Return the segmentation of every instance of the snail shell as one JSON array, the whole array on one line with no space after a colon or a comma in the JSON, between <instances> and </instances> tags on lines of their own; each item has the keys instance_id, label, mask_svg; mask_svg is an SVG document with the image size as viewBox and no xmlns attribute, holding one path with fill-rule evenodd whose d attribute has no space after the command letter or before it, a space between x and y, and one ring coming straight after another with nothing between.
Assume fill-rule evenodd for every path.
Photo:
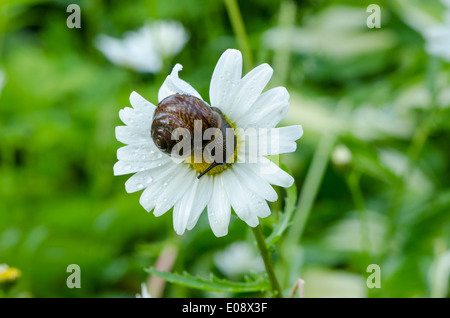
<instances>
[{"instance_id":1,"label":"snail shell","mask_svg":"<svg viewBox=\"0 0 450 318\"><path fill-rule=\"evenodd\" d=\"M218 144L218 149L223 151L222 162L218 162L214 161L209 168L200 174L199 178L212 169L217 166L227 164L226 147L226 129L231 127L222 114L219 109L210 106L200 99L190 95L176 94L167 97L160 102L155 111L151 128L151 136L156 146L163 152L170 155L173 149L180 140L174 140L172 136L173 131L178 128L184 128L189 131L191 138L191 153L194 148L194 137L196 133L203 137L205 131L209 128L216 128L220 129ZM194 125L196 120L201 120L201 131L194 132ZM211 140L202 140L202 147L205 147ZM235 135L234 137L234 148L236 144Z\"/></svg>"}]
</instances>

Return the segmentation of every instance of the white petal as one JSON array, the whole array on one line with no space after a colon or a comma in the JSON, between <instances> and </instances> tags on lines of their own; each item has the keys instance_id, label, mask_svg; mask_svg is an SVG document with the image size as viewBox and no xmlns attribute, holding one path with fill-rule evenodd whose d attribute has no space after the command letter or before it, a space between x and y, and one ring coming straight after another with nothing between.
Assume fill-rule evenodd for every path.
<instances>
[{"instance_id":1,"label":"white petal","mask_svg":"<svg viewBox=\"0 0 450 318\"><path fill-rule=\"evenodd\" d=\"M125 184L125 188L128 193L132 193L143 189L158 181L164 177L170 174L175 170L177 165L171 162L164 164L164 165L147 170L138 172L128 179Z\"/></svg>"},{"instance_id":2,"label":"white petal","mask_svg":"<svg viewBox=\"0 0 450 318\"><path fill-rule=\"evenodd\" d=\"M186 229L188 221L190 217L192 211L195 204L195 200L198 190L199 181L196 177L191 187L185 193L179 201L175 205L173 212L173 223L175 232L179 235L182 235Z\"/></svg>"},{"instance_id":3,"label":"white petal","mask_svg":"<svg viewBox=\"0 0 450 318\"><path fill-rule=\"evenodd\" d=\"M135 92L130 93L130 102L133 108L127 107L119 111L119 116L122 121L133 130L139 132L139 135L149 136L153 117L154 111L156 107L141 96ZM120 131L123 128L119 128ZM134 140L130 140L131 143Z\"/></svg>"},{"instance_id":4,"label":"white petal","mask_svg":"<svg viewBox=\"0 0 450 318\"><path fill-rule=\"evenodd\" d=\"M219 108L226 114L230 103L230 102L235 95L235 92L239 85L242 73L242 56L240 51L232 49L229 49L223 53L216 65L211 80L210 88L209 92L211 105Z\"/></svg>"},{"instance_id":5,"label":"white petal","mask_svg":"<svg viewBox=\"0 0 450 318\"><path fill-rule=\"evenodd\" d=\"M250 127L263 127L272 128L276 126L286 114L289 108L289 94L285 87L275 87L261 94L245 115L239 118L237 122L237 127L247 128Z\"/></svg>"},{"instance_id":6,"label":"white petal","mask_svg":"<svg viewBox=\"0 0 450 318\"><path fill-rule=\"evenodd\" d=\"M178 175L179 175L183 168L182 165L174 165L175 169L167 170L166 173L152 181L142 194L139 201L142 206L149 212L154 209L159 199L160 199L162 190L167 188L167 185ZM159 216L164 213L160 213L162 214L154 215Z\"/></svg>"},{"instance_id":7,"label":"white petal","mask_svg":"<svg viewBox=\"0 0 450 318\"><path fill-rule=\"evenodd\" d=\"M274 155L293 152L296 150L297 145L295 141L303 135L303 131L301 125L293 125L295 126L290 126L278 128L271 128L268 132L263 129L259 130L258 143L258 154L262 156L270 155Z\"/></svg>"},{"instance_id":8,"label":"white petal","mask_svg":"<svg viewBox=\"0 0 450 318\"><path fill-rule=\"evenodd\" d=\"M255 194L250 191L249 192L247 196L247 202L249 207L250 213L251 216L264 218L270 215L271 211L266 201L262 198Z\"/></svg>"},{"instance_id":9,"label":"white petal","mask_svg":"<svg viewBox=\"0 0 450 318\"><path fill-rule=\"evenodd\" d=\"M232 122L236 122L242 116L247 113L248 109L252 106L259 96L269 81L273 73L273 69L267 64L262 64L255 68L244 76L239 84L239 88L234 99L233 99L231 107L227 111L226 113Z\"/></svg>"},{"instance_id":10,"label":"white petal","mask_svg":"<svg viewBox=\"0 0 450 318\"><path fill-rule=\"evenodd\" d=\"M189 84L183 80L178 77L178 73L183 68L181 64L176 64L173 69L170 75L168 75L166 79L160 88L158 95L158 102L161 102L165 98L171 95L178 94L182 94L194 96L200 99L202 99L199 93Z\"/></svg>"},{"instance_id":11,"label":"white petal","mask_svg":"<svg viewBox=\"0 0 450 318\"><path fill-rule=\"evenodd\" d=\"M212 196L210 201L207 207L208 213L208 217L211 228L214 234L218 237L225 236L228 232L228 227L230 219L231 211L230 205L228 201L224 190L222 178L221 174L214 176L214 183Z\"/></svg>"},{"instance_id":12,"label":"white petal","mask_svg":"<svg viewBox=\"0 0 450 318\"><path fill-rule=\"evenodd\" d=\"M213 178L206 175L199 179L198 180L198 187L196 195L194 202L195 203L189 216L189 219L186 227L189 231L194 227L198 220L201 214L207 205L211 198L213 187Z\"/></svg>"},{"instance_id":13,"label":"white petal","mask_svg":"<svg viewBox=\"0 0 450 318\"><path fill-rule=\"evenodd\" d=\"M244 220L248 225L253 227L259 224L258 216L263 218L270 215L271 211L266 201L251 189L245 187L241 187L243 191L239 194L235 192L235 196L246 204L248 212L247 220Z\"/></svg>"},{"instance_id":14,"label":"white petal","mask_svg":"<svg viewBox=\"0 0 450 318\"><path fill-rule=\"evenodd\" d=\"M121 175L133 173L147 170L162 166L163 165L170 162L174 163L173 162L170 156L165 155L160 158L156 160L150 161L143 161L139 162L133 161L125 161L121 160L116 163L113 168L114 172L114 175Z\"/></svg>"},{"instance_id":15,"label":"white petal","mask_svg":"<svg viewBox=\"0 0 450 318\"><path fill-rule=\"evenodd\" d=\"M234 173L233 169L228 169L222 173L223 177L224 187L231 205L233 209L239 218L245 222L250 226L254 227L259 223L258 218L254 215L250 213L248 206L248 196L247 194L248 190L242 186L238 178Z\"/></svg>"},{"instance_id":16,"label":"white petal","mask_svg":"<svg viewBox=\"0 0 450 318\"><path fill-rule=\"evenodd\" d=\"M149 126L148 131L140 127L128 126L117 126L115 130L116 138L119 141L125 144L135 144L152 142L150 132L150 128Z\"/></svg>"},{"instance_id":17,"label":"white petal","mask_svg":"<svg viewBox=\"0 0 450 318\"><path fill-rule=\"evenodd\" d=\"M267 200L272 202L276 201L278 197L276 192L270 185L270 184L248 167L249 164L237 163L233 165L233 169L238 177L244 184L246 187L254 192L258 195Z\"/></svg>"},{"instance_id":18,"label":"white petal","mask_svg":"<svg viewBox=\"0 0 450 318\"><path fill-rule=\"evenodd\" d=\"M172 179L168 179L164 180L162 187L160 189L155 208L153 212L155 216L159 216L163 214L173 207L176 202L183 196L186 191L193 183L196 177L196 175L193 170L189 168L184 164L180 164L180 172L175 175Z\"/></svg>"},{"instance_id":19,"label":"white petal","mask_svg":"<svg viewBox=\"0 0 450 318\"><path fill-rule=\"evenodd\" d=\"M125 107L119 111L119 116L123 123L129 126L139 129L143 129L149 132L151 127L153 116L153 111L144 111L144 112L129 107Z\"/></svg>"},{"instance_id":20,"label":"white petal","mask_svg":"<svg viewBox=\"0 0 450 318\"><path fill-rule=\"evenodd\" d=\"M153 113L156 108L156 106L151 103L139 94L137 92L133 91L130 95L129 100L134 109L148 113Z\"/></svg>"},{"instance_id":21,"label":"white petal","mask_svg":"<svg viewBox=\"0 0 450 318\"><path fill-rule=\"evenodd\" d=\"M146 143L129 145L122 147L117 150L117 159L125 161L152 161L160 159L164 156L168 156L160 151L153 142L148 142Z\"/></svg>"},{"instance_id":22,"label":"white petal","mask_svg":"<svg viewBox=\"0 0 450 318\"><path fill-rule=\"evenodd\" d=\"M271 184L287 188L291 186L294 182L294 178L270 160L264 157L260 157L257 164L250 164L248 165L254 172L258 174L268 182Z\"/></svg>"}]
</instances>

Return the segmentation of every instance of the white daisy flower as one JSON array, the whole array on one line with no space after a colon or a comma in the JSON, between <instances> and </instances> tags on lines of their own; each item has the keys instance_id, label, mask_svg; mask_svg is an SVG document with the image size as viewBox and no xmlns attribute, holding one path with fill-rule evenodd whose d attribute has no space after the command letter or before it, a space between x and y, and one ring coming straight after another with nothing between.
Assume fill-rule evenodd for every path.
<instances>
[{"instance_id":1,"label":"white daisy flower","mask_svg":"<svg viewBox=\"0 0 450 318\"><path fill-rule=\"evenodd\" d=\"M95 45L112 63L130 68L142 73L158 73L163 66L164 60L171 58L180 52L187 42L189 37L187 32L179 22L175 21L165 21L164 20L151 23L147 23L142 27L135 31L130 31L126 33L123 39L118 39L105 35L98 35L95 40Z\"/></svg>"},{"instance_id":2,"label":"white daisy flower","mask_svg":"<svg viewBox=\"0 0 450 318\"><path fill-rule=\"evenodd\" d=\"M176 233L180 235L194 227L202 212L206 207L210 225L214 234L219 237L227 234L232 207L239 218L253 228L260 223L258 217L267 217L271 212L266 201L277 201L277 194L271 185L289 187L295 182L293 178L265 156L292 152L296 150L296 142L303 134L301 125L274 128L285 115L289 107L289 95L285 87L277 87L261 93L272 76L273 70L268 64L262 64L242 77L242 57L240 51L229 49L220 58L213 73L209 91L211 106L219 109L234 130L236 137L235 154L237 161L228 165L218 166L199 178L198 173L204 170L209 164L175 160L161 151L155 144L150 133L150 129L156 107L134 91L130 96L130 102L133 108L127 107L119 111L119 116L126 126L116 126L116 138L127 145L117 151L118 162L114 165L114 175L136 173L124 184L128 193L144 190L140 198L140 203L148 212L153 211L154 216L160 216L173 207L173 222ZM174 94L189 95L202 99L199 93L189 84L178 77L181 65L177 63L159 90L158 103ZM250 128L272 128L269 138L260 138L258 146L271 145L267 149L257 154L254 164L245 161L251 155L252 147L247 147L243 131Z\"/></svg>"}]
</instances>

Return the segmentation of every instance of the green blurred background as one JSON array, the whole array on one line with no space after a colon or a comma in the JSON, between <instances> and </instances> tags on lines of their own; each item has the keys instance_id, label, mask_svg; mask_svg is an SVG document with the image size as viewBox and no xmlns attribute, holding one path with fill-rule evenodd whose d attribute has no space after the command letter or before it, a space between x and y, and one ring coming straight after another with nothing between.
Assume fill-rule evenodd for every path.
<instances>
[{"instance_id":1,"label":"green blurred background","mask_svg":"<svg viewBox=\"0 0 450 318\"><path fill-rule=\"evenodd\" d=\"M19 269L23 274L14 286L0 295L11 297L134 297L147 277L144 268L153 265L166 245L176 246L177 254L172 270L206 277L211 272L222 278L231 276L213 260L233 242L242 241L254 242L249 227L233 215L227 237L215 238L204 214L194 229L180 237L173 232L171 211L156 219L139 205L140 193L126 194L123 184L129 176L114 177L112 169L120 143L115 138L114 127L120 124L118 110L129 105L128 97L134 90L155 104L159 87L176 62L185 66L180 76L189 82L206 98L213 67L224 50L239 47L223 2L195 0L115 1L78 1L81 11L81 29L69 29L66 25L68 1L45 1L22 0L0 2L0 69L6 76L0 99L0 262ZM423 31L433 21L439 24L444 7L439 1L318 1L239 1L255 64L268 62L275 70L270 86L286 85L291 95L291 109L281 125L302 124L304 131L295 153L282 156L282 161L292 170L300 193L314 198L314 187L305 189L305 179L314 158L325 165L323 179L318 178L317 197L311 209L302 210L303 235L292 250L292 261L275 252L276 270L287 292L299 276L306 281L305 297L449 297L450 245L450 190L449 186L450 88L449 64L426 53ZM119 38L127 31L139 28L149 19L179 20L191 35L184 49L167 63L159 74L144 74L110 63L93 44L95 36L102 33ZM163 296L170 297L256 296L252 294L233 295L213 293L167 284ZM381 6L381 29L366 27L367 7L372 2ZM368 289L366 284L368 264L378 264L381 269L381 289ZM68 264L78 264L81 269L81 289L69 289L66 285ZM270 233L283 202L284 190L278 189L281 201L273 205L273 215L261 221L265 232ZM288 35L278 34L275 28L288 30ZM241 281L245 272L230 277Z\"/></svg>"}]
</instances>

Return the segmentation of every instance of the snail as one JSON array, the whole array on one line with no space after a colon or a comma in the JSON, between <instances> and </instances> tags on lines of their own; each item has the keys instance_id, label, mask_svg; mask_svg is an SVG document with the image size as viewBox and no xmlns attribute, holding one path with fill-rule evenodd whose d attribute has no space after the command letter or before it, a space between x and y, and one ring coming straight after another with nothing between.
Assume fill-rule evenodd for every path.
<instances>
[{"instance_id":1,"label":"snail","mask_svg":"<svg viewBox=\"0 0 450 318\"><path fill-rule=\"evenodd\" d=\"M233 154L236 146L236 137L230 125L224 117L221 111L215 107L211 107L202 100L194 96L181 94L175 94L167 97L160 102L155 110L151 128L151 136L156 146L164 153L171 155L174 148L180 140L173 138L173 133L176 128L185 128L189 133L191 140L191 155L196 145L194 141L194 136L202 136L201 144L201 148L205 149L211 142L215 142L214 147L211 151L212 159L211 165L197 176L198 179L215 167L229 164L230 150ZM217 129L214 134L215 138L211 140L204 138L205 131L209 128L213 128ZM227 132L232 134L233 140L233 145L227 145ZM216 157L215 151L222 151ZM200 121L201 125L197 125L196 121Z\"/></svg>"}]
</instances>

